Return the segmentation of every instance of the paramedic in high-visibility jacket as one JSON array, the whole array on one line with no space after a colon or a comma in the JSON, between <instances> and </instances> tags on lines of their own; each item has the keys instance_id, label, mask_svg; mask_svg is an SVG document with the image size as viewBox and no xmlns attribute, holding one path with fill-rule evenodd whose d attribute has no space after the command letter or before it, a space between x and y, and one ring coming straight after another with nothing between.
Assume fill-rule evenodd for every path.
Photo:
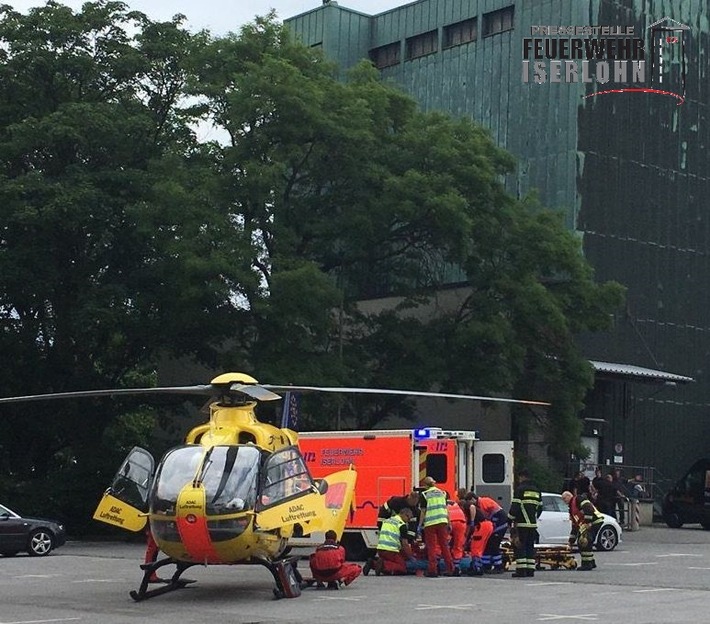
<instances>
[{"instance_id":1,"label":"paramedic in high-visibility jacket","mask_svg":"<svg viewBox=\"0 0 710 624\"><path fill-rule=\"evenodd\" d=\"M329 529L325 534L325 542L317 547L315 552L310 555L309 563L313 577L317 583L328 583L328 588L337 589L339 582L349 586L363 571L358 564L347 563L345 549L337 541L337 535L335 531Z\"/></svg>"},{"instance_id":2,"label":"paramedic in high-visibility jacket","mask_svg":"<svg viewBox=\"0 0 710 624\"><path fill-rule=\"evenodd\" d=\"M578 545L581 556L581 567L577 570L584 571L592 571L596 566L593 550L593 546L598 532L604 522L603 514L599 512L590 500L584 495L574 496L570 491L564 491L561 496L563 500L569 507L569 512L571 523L571 532L569 538L569 546Z\"/></svg>"},{"instance_id":3,"label":"paramedic in high-visibility jacket","mask_svg":"<svg viewBox=\"0 0 710 624\"><path fill-rule=\"evenodd\" d=\"M447 507L447 496L443 491L436 487L436 482L432 477L428 476L423 479L423 485L427 488L420 494L420 506L421 510L419 522L419 530L423 535L427 553L428 566L425 576L432 577L438 576L437 549L441 554L445 564L445 571L444 576L456 576L458 572L454 565L449 545L449 537L450 525Z\"/></svg>"},{"instance_id":4,"label":"paramedic in high-visibility jacket","mask_svg":"<svg viewBox=\"0 0 710 624\"><path fill-rule=\"evenodd\" d=\"M407 562L415 559L408 538L408 532L407 527L413 516L412 510L405 507L398 513L383 521L378 535L377 552L377 558L366 563L363 569L364 574L368 576L370 569L374 568L377 574L403 575L408 573Z\"/></svg>"},{"instance_id":5,"label":"paramedic in high-visibility jacket","mask_svg":"<svg viewBox=\"0 0 710 624\"><path fill-rule=\"evenodd\" d=\"M518 485L514 493L508 516L511 527L511 540L515 549L516 569L512 577L533 577L535 569L535 543L537 536L537 519L542 512L542 501L540 489L531 481L529 472L525 469L521 469L518 473Z\"/></svg>"},{"instance_id":6,"label":"paramedic in high-visibility jacket","mask_svg":"<svg viewBox=\"0 0 710 624\"><path fill-rule=\"evenodd\" d=\"M377 521L377 529L380 530L383 522L397 514L404 508L408 508L413 512L413 517L408 524L408 538L410 542L414 542L416 538L417 520L419 494L415 490L404 496L391 496L379 509Z\"/></svg>"}]
</instances>

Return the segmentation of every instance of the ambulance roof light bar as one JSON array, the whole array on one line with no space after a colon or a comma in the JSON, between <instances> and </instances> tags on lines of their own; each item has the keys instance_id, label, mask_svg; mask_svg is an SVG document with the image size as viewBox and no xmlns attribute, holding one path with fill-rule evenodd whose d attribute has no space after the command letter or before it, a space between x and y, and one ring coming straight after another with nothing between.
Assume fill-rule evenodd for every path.
<instances>
[{"instance_id":1,"label":"ambulance roof light bar","mask_svg":"<svg viewBox=\"0 0 710 624\"><path fill-rule=\"evenodd\" d=\"M422 428L414 429L414 438L418 441L433 439L449 439L474 440L479 440L478 431L444 430L438 427L426 427Z\"/></svg>"}]
</instances>

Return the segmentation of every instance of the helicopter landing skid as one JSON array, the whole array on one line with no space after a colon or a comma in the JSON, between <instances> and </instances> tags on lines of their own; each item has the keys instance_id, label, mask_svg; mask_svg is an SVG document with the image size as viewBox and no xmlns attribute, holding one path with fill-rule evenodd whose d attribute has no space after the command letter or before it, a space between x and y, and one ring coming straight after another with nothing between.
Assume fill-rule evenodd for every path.
<instances>
[{"instance_id":1,"label":"helicopter landing skid","mask_svg":"<svg viewBox=\"0 0 710 624\"><path fill-rule=\"evenodd\" d=\"M276 586L272 591L276 599L287 598L294 598L300 596L301 592L301 584L303 579L296 566L300 556L294 556L274 561L269 561L265 559L255 558L254 560L268 569L272 574L274 578Z\"/></svg>"},{"instance_id":2,"label":"helicopter landing skid","mask_svg":"<svg viewBox=\"0 0 710 624\"><path fill-rule=\"evenodd\" d=\"M183 572L190 567L197 564L178 561L176 561L171 558L166 558L153 563L143 564L139 567L144 570L144 575L138 590L132 590L130 593L131 598L137 602L145 600L163 594L183 588L197 581L190 579L184 579L180 578ZM151 581L151 577L155 575L157 570L165 565L175 564L176 570L170 579L160 580L164 584L153 589L148 590L148 585L156 580Z\"/></svg>"}]
</instances>

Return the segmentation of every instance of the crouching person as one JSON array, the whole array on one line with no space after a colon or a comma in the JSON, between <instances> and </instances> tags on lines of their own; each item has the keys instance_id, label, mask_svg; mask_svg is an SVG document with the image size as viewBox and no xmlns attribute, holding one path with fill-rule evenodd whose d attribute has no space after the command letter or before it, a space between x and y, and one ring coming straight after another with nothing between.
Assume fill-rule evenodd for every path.
<instances>
[{"instance_id":1,"label":"crouching person","mask_svg":"<svg viewBox=\"0 0 710 624\"><path fill-rule=\"evenodd\" d=\"M365 574L369 573L372 566L378 574L404 575L410 572L407 563L416 561L408 539L408 524L414 515L410 508L403 508L399 513L383 521L379 534L377 548L377 559L373 562L368 562L365 567Z\"/></svg>"},{"instance_id":2,"label":"crouching person","mask_svg":"<svg viewBox=\"0 0 710 624\"><path fill-rule=\"evenodd\" d=\"M345 549L337 541L336 531L330 530L325 533L325 542L316 549L309 559L310 568L315 581L320 584L327 584L329 589L337 589L340 583L347 585L351 583L361 574L362 570L358 564L346 562Z\"/></svg>"},{"instance_id":3,"label":"crouching person","mask_svg":"<svg viewBox=\"0 0 710 624\"><path fill-rule=\"evenodd\" d=\"M602 513L598 511L592 502L584 495L575 496L570 491L564 491L561 496L564 502L569 505L569 511L571 523L571 533L569 539L569 546L577 544L581 557L581 564L580 571L590 571L596 568L593 549L597 534L604 521Z\"/></svg>"}]
</instances>

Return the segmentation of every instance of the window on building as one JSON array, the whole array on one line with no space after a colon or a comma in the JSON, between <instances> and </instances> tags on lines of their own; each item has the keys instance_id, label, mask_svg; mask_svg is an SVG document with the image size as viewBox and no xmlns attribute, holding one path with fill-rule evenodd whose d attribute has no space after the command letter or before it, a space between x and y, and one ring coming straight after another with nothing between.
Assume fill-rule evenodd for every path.
<instances>
[{"instance_id":1,"label":"window on building","mask_svg":"<svg viewBox=\"0 0 710 624\"><path fill-rule=\"evenodd\" d=\"M514 6L511 5L502 9L488 13L483 15L483 36L485 37L497 34L509 30L513 30Z\"/></svg>"},{"instance_id":2,"label":"window on building","mask_svg":"<svg viewBox=\"0 0 710 624\"><path fill-rule=\"evenodd\" d=\"M477 40L477 18L472 18L443 27L443 48L453 47Z\"/></svg>"},{"instance_id":3,"label":"window on building","mask_svg":"<svg viewBox=\"0 0 710 624\"><path fill-rule=\"evenodd\" d=\"M371 60L378 69L380 69L398 64L400 63L400 53L401 45L399 41L372 49L369 53Z\"/></svg>"},{"instance_id":4,"label":"window on building","mask_svg":"<svg viewBox=\"0 0 710 624\"><path fill-rule=\"evenodd\" d=\"M412 37L406 39L406 59L409 60L427 55L436 52L438 49L438 30L433 30L428 32Z\"/></svg>"}]
</instances>

